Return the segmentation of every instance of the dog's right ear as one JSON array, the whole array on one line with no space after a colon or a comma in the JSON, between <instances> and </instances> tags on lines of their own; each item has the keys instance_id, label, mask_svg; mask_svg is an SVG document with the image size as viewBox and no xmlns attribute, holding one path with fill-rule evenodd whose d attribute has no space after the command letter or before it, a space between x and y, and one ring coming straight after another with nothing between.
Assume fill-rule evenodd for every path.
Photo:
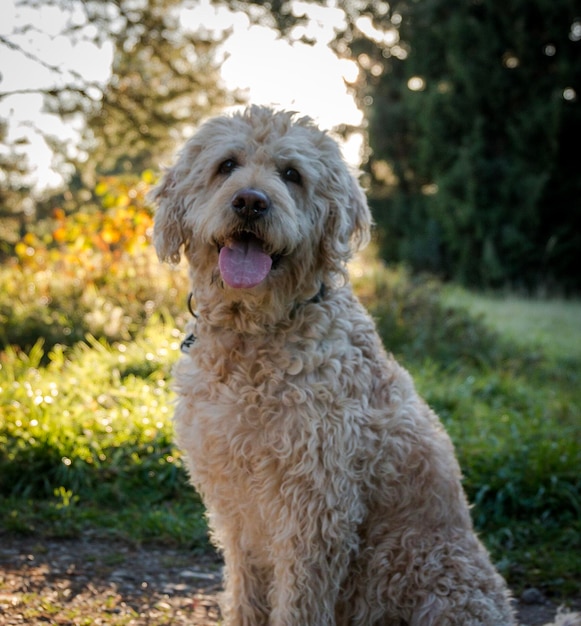
<instances>
[{"instance_id":1,"label":"dog's right ear","mask_svg":"<svg viewBox=\"0 0 581 626\"><path fill-rule=\"evenodd\" d=\"M175 167L166 172L159 184L149 193L149 199L157 205L157 210L155 214L153 240L158 257L162 260L177 264L180 259L181 246L187 244L183 222L185 211L183 201L176 189Z\"/></svg>"},{"instance_id":2,"label":"dog's right ear","mask_svg":"<svg viewBox=\"0 0 581 626\"><path fill-rule=\"evenodd\" d=\"M157 207L154 222L153 242L160 260L178 264L180 260L180 254L182 246L187 247L190 242L191 229L186 227L185 221L187 211L195 196L195 181L203 178L199 158L208 140L200 130L188 140L178 154L175 164L165 172L159 184L149 193L148 197Z\"/></svg>"}]
</instances>

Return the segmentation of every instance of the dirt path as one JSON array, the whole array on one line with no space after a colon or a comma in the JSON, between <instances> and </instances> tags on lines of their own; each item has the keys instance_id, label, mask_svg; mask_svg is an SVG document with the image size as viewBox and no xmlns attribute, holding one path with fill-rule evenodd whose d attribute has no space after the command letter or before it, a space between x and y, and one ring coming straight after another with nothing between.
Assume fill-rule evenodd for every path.
<instances>
[{"instance_id":1,"label":"dirt path","mask_svg":"<svg viewBox=\"0 0 581 626\"><path fill-rule=\"evenodd\" d=\"M97 625L115 626L120 625L156 626L169 625L209 626L220 623L217 599L221 583L219 561L211 556L198 556L184 551L155 547L137 548L87 537L82 540L56 541L10 538L0 535L0 623L4 626L47 624L74 626ZM531 604L517 603L521 625L532 626L549 623L554 619L557 607L540 596ZM575 608L581 609L581 601Z\"/></svg>"},{"instance_id":2,"label":"dirt path","mask_svg":"<svg viewBox=\"0 0 581 626\"><path fill-rule=\"evenodd\" d=\"M135 548L122 544L109 543L89 539L70 541L25 540L0 537L0 624L8 626L27 624L84 625L170 625L208 626L218 623L219 614L216 597L221 585L220 564L209 556L197 557L182 551L163 548Z\"/></svg>"}]
</instances>

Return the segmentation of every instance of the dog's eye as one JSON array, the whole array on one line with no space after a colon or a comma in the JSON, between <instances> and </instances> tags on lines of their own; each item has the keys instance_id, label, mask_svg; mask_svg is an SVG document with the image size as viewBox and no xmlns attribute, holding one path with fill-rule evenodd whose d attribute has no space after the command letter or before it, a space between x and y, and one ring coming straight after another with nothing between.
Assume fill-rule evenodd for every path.
<instances>
[{"instance_id":1,"label":"dog's eye","mask_svg":"<svg viewBox=\"0 0 581 626\"><path fill-rule=\"evenodd\" d=\"M229 175L239 164L233 159L228 159L221 163L218 169L218 173L222 175Z\"/></svg>"},{"instance_id":2,"label":"dog's eye","mask_svg":"<svg viewBox=\"0 0 581 626\"><path fill-rule=\"evenodd\" d=\"M302 182L302 178L299 172L295 169L291 167L283 169L281 173L282 177L285 181L300 185Z\"/></svg>"}]
</instances>

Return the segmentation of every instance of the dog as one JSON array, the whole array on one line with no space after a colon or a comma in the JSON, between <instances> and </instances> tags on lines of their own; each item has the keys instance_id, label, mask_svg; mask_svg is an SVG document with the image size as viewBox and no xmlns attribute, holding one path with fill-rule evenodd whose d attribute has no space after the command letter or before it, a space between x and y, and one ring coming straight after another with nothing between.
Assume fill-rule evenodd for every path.
<instances>
[{"instance_id":1,"label":"dog","mask_svg":"<svg viewBox=\"0 0 581 626\"><path fill-rule=\"evenodd\" d=\"M208 120L188 141L151 195L157 206L153 240L160 259L176 263L183 253L188 261L196 318L174 372L176 384L175 433L192 481L205 503L213 542L223 553L225 565L224 620L228 626L507 626L514 623L507 587L475 534L453 446L436 415L417 394L410 376L384 349L373 322L351 290L346 263L369 239L371 218L364 192L342 158L338 143L309 118L255 105L240 112Z\"/></svg>"}]
</instances>

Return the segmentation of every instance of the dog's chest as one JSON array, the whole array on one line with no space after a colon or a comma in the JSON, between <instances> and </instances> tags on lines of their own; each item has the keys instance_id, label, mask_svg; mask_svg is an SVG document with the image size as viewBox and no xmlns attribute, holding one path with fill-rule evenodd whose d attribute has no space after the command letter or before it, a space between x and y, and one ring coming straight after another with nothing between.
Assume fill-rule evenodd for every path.
<instances>
[{"instance_id":1,"label":"dog's chest","mask_svg":"<svg viewBox=\"0 0 581 626\"><path fill-rule=\"evenodd\" d=\"M330 460L325 458L326 443L334 441L334 454L343 461L354 454L354 433L362 433L365 428L366 409L373 364L350 340L346 328L337 327L317 336L275 336L259 341L246 342L233 340L209 341L200 340L187 356L180 361L175 372L180 396L176 411L176 432L178 443L186 452L194 482L200 487L207 481L215 484L217 473L227 481L254 481L260 485L263 473L272 474L273 465L299 468L309 456L311 475L315 465L328 465Z\"/></svg>"}]
</instances>

